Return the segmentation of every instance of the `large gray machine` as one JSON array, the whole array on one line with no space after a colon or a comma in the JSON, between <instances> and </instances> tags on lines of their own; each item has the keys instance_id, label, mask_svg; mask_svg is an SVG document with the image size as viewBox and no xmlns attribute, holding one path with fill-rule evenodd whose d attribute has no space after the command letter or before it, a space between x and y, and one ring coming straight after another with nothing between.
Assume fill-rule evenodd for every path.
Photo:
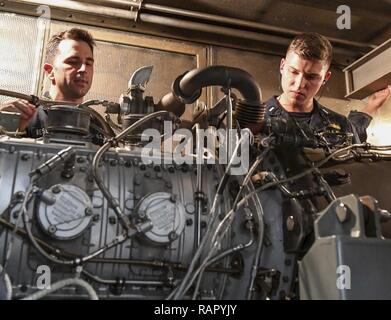
<instances>
[{"instance_id":1,"label":"large gray machine","mask_svg":"<svg viewBox=\"0 0 391 320\"><path fill-rule=\"evenodd\" d=\"M349 207L349 221L342 229L336 220L326 220L337 210L337 218L341 219L336 203L354 202L355 197L337 199L330 186L330 174L321 173L318 168L332 161L343 163L356 160L349 156L382 157L384 162L389 159L384 150L367 145L350 146L346 144L337 146L314 165L313 159L301 151L294 152L285 145L295 140L294 150L302 150L301 139L293 139L288 124L266 122L259 86L249 74L239 69L221 66L191 70L175 80L172 91L155 104L152 98L143 95L152 67L140 68L131 78L128 90L117 103L93 100L76 106L15 94L45 108L48 115L48 124L41 139L20 138L14 128L3 129L0 143L0 298L133 299L235 299L361 298L376 292L380 298L391 298L390 292L384 288L387 282L378 281L362 296L360 289L349 295L330 287L335 281L331 274L325 273L315 281L316 271L322 268L332 273L338 263L350 263L353 272L363 253L373 255L370 246L381 247L383 259L373 263L367 259L360 270L391 266L389 255L390 242L380 235L380 217L388 218L386 212L374 207L367 209L364 219L360 205ZM203 87L216 85L222 87L226 96L213 107L195 108L191 136L197 142L187 151L181 139L171 148L166 148L167 138L184 129L179 119L187 105L197 101ZM359 230L371 230L376 240L362 237L356 242L359 249L351 251L347 245ZM249 167L238 174L232 174L234 159L248 154ZM153 144L142 135L147 128L158 133L158 143ZM213 144L204 144L200 138L201 128L212 134ZM225 146L222 141L233 141L227 152L227 162L219 161ZM96 103L106 107L106 119L91 108ZM232 89L238 90L243 99L232 96ZM313 147L322 147L313 136ZM222 128L227 129L223 135L215 133ZM175 161L175 155L188 161ZM114 114L118 115L116 121L109 118Z\"/></svg>"}]
</instances>

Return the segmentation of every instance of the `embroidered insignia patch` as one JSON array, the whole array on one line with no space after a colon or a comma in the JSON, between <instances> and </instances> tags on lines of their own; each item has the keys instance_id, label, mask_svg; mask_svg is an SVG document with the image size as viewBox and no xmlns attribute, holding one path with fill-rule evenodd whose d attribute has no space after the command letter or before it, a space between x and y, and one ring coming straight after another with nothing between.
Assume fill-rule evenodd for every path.
<instances>
[{"instance_id":1,"label":"embroidered insignia patch","mask_svg":"<svg viewBox=\"0 0 391 320\"><path fill-rule=\"evenodd\" d=\"M335 123L330 123L328 126L328 128L334 130L339 131L341 130L341 126L339 124Z\"/></svg>"}]
</instances>

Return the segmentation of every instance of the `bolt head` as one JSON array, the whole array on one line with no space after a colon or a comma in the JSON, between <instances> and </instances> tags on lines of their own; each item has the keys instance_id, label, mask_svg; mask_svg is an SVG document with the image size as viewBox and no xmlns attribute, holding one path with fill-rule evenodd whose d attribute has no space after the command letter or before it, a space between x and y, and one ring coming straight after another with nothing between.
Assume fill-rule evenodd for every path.
<instances>
[{"instance_id":1,"label":"bolt head","mask_svg":"<svg viewBox=\"0 0 391 320\"><path fill-rule=\"evenodd\" d=\"M112 216L110 216L109 219L109 223L113 225L114 224L116 223L116 217Z\"/></svg>"},{"instance_id":2,"label":"bolt head","mask_svg":"<svg viewBox=\"0 0 391 320\"><path fill-rule=\"evenodd\" d=\"M54 225L50 225L48 228L48 232L51 234L54 234L57 230L57 229Z\"/></svg>"},{"instance_id":3,"label":"bolt head","mask_svg":"<svg viewBox=\"0 0 391 320\"><path fill-rule=\"evenodd\" d=\"M286 226L288 231L293 231L295 226L295 221L293 216L288 216L288 217L286 221Z\"/></svg>"},{"instance_id":4,"label":"bolt head","mask_svg":"<svg viewBox=\"0 0 391 320\"><path fill-rule=\"evenodd\" d=\"M178 238L178 234L174 231L171 231L168 236L171 242L172 241L173 241Z\"/></svg>"},{"instance_id":5,"label":"bolt head","mask_svg":"<svg viewBox=\"0 0 391 320\"><path fill-rule=\"evenodd\" d=\"M52 188L52 192L55 194L57 194L61 192L61 188L59 186L55 186Z\"/></svg>"},{"instance_id":6,"label":"bolt head","mask_svg":"<svg viewBox=\"0 0 391 320\"><path fill-rule=\"evenodd\" d=\"M348 211L346 207L343 203L341 203L335 208L337 218L341 224L347 221L349 217Z\"/></svg>"}]
</instances>

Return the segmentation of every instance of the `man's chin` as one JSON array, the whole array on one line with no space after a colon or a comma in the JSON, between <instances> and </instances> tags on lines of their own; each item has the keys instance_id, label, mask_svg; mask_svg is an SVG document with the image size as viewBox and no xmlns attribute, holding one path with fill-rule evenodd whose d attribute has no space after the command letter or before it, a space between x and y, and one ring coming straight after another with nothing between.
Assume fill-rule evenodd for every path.
<instances>
[{"instance_id":1,"label":"man's chin","mask_svg":"<svg viewBox=\"0 0 391 320\"><path fill-rule=\"evenodd\" d=\"M80 90L81 89L77 90L74 90L73 95L75 98L80 99L84 97L88 92L88 90L84 89Z\"/></svg>"}]
</instances>

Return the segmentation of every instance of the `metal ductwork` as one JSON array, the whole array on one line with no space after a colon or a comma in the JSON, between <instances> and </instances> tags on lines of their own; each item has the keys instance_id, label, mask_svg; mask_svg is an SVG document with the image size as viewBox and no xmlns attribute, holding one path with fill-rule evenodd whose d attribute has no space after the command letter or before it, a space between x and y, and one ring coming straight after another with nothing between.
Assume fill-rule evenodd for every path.
<instances>
[{"instance_id":1,"label":"metal ductwork","mask_svg":"<svg viewBox=\"0 0 391 320\"><path fill-rule=\"evenodd\" d=\"M265 41L278 39L280 44L284 42L283 37L290 39L303 32L295 30L261 23L228 17L192 11L153 4L143 3L141 7L140 20L151 23L156 23L175 27L175 25L171 25L171 20L175 19L177 24L176 27L188 29L197 29L197 24L205 24L206 28L200 31L210 32L220 34L227 34L227 29L232 31L228 33L236 37L236 32L242 32L242 37L257 40L263 40ZM327 38L336 46L354 47L363 50L373 49L377 46L372 44L330 37ZM204 23L191 22L195 20L199 20ZM187 18L192 19L191 21L181 20ZM165 16L159 16L156 14L164 14ZM218 26L223 24L228 27ZM222 29L225 33L218 32Z\"/></svg>"},{"instance_id":2,"label":"metal ductwork","mask_svg":"<svg viewBox=\"0 0 391 320\"><path fill-rule=\"evenodd\" d=\"M70 11L86 14L98 15L103 17L123 19L137 21L137 14L140 7L140 1L129 2L116 0L117 1L79 1L57 0L13 0L13 2L22 4L39 6L44 5L48 6L53 9L69 10ZM127 3L127 7L123 6Z\"/></svg>"},{"instance_id":3,"label":"metal ductwork","mask_svg":"<svg viewBox=\"0 0 391 320\"><path fill-rule=\"evenodd\" d=\"M1 10L8 10L36 15L35 11L27 10L23 10L20 5L33 6L47 5L54 10L62 10L76 12L87 15L106 17L106 18L115 20L104 22L107 27L123 29L131 28L131 24L127 25L126 20L143 22L147 24L177 28L187 30L227 36L243 39L247 39L261 42L286 46L290 42L291 38L300 33L301 31L250 21L200 12L146 3L142 0L134 0L130 1L120 0L80 0L76 1L60 0L13 0L4 2ZM350 56L360 53L366 53L377 46L372 44L329 37L329 39L334 45L335 53ZM14 9L13 2L17 5ZM84 24L85 21L78 21Z\"/></svg>"}]
</instances>

